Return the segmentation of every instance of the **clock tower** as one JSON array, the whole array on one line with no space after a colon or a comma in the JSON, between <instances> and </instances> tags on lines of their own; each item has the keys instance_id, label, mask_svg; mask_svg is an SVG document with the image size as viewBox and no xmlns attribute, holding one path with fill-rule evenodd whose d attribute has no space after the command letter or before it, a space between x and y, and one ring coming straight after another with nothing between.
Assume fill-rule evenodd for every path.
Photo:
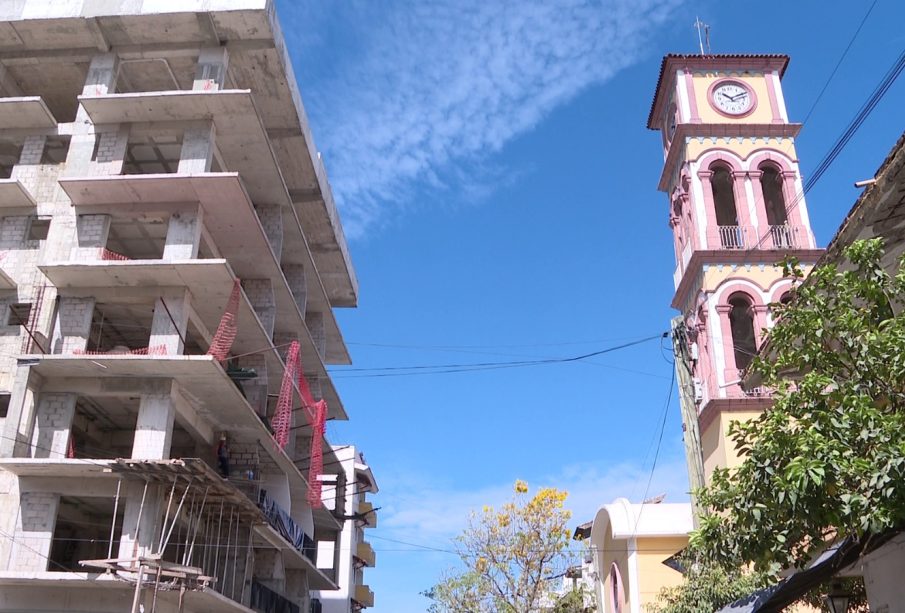
<instances>
[{"instance_id":1,"label":"clock tower","mask_svg":"<svg viewBox=\"0 0 905 613\"><path fill-rule=\"evenodd\" d=\"M691 476L693 487L707 481L715 466L733 466L739 461L726 434L730 421L750 419L771 403L768 390L742 390L739 373L748 366L771 322L770 304L784 300L791 284L777 264L787 256L796 256L807 270L820 256L810 225L794 140L802 125L789 121L780 82L790 59L784 55L667 55L663 60L647 128L661 132L664 164L658 187L668 195L668 221L672 234L675 256L673 307L681 312L681 323L673 328L688 365L683 416Z\"/></svg>"}]
</instances>

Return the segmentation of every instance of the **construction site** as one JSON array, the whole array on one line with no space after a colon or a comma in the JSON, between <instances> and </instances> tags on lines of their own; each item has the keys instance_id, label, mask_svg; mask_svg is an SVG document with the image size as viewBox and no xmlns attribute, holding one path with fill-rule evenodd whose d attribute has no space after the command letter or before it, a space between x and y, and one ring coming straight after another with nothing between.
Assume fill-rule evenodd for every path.
<instances>
[{"instance_id":1,"label":"construction site","mask_svg":"<svg viewBox=\"0 0 905 613\"><path fill-rule=\"evenodd\" d=\"M376 525L376 513L365 497L378 488L360 453L330 444L325 437L327 421L349 419L325 366L351 362L332 309L356 307L359 290L324 166L313 139L272 1L72 0L61 2L22 0L0 4L0 611L164 612L247 611L270 613L356 611L375 602L361 572L376 559L361 530Z\"/></svg>"}]
</instances>

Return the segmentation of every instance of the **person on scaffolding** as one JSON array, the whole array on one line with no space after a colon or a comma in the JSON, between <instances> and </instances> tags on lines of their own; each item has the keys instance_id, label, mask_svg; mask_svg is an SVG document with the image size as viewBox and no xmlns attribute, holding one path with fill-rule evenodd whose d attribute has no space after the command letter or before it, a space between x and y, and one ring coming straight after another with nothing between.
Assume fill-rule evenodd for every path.
<instances>
[{"instance_id":1,"label":"person on scaffolding","mask_svg":"<svg viewBox=\"0 0 905 613\"><path fill-rule=\"evenodd\" d=\"M221 434L221 435L217 449L217 457L219 472L224 478L228 478L230 474L229 449L226 434Z\"/></svg>"}]
</instances>

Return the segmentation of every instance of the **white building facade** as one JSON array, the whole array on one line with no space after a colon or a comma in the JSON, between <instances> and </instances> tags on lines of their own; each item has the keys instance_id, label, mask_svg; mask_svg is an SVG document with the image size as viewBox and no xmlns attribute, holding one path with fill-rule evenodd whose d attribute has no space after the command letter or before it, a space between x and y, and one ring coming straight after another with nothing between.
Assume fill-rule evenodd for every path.
<instances>
[{"instance_id":1,"label":"white building facade","mask_svg":"<svg viewBox=\"0 0 905 613\"><path fill-rule=\"evenodd\" d=\"M365 582L364 573L366 568L373 568L376 564L376 554L370 543L365 540L365 529L377 527L377 510L368 499L368 495L378 493L378 487L371 470L362 453L352 446L333 448L341 470L332 475L324 475L323 499L326 507L345 520L339 541L326 541L319 543L317 562L320 569L335 568L335 580L338 590L316 592L316 598L320 601L321 613L351 613L374 606L374 594Z\"/></svg>"}]
</instances>

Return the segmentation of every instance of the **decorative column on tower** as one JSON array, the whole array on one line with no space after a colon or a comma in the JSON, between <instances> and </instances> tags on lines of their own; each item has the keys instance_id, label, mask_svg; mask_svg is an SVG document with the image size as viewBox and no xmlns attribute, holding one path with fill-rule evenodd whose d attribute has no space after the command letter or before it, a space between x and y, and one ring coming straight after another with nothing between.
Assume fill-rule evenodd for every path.
<instances>
[{"instance_id":1,"label":"decorative column on tower","mask_svg":"<svg viewBox=\"0 0 905 613\"><path fill-rule=\"evenodd\" d=\"M769 305L783 300L792 283L783 277L779 262L787 256L796 256L806 270L821 256L810 226L794 140L802 126L788 119L780 81L790 59L784 55L669 55L664 58L647 128L661 131L665 161L658 188L669 196L668 222L673 234L676 259L674 278L676 291L671 305L682 313L682 322L673 331L682 334L690 375L684 430L695 430L694 445L687 445L689 467L702 466L705 483L716 466L734 466L739 462L727 433L730 421L750 419L771 404L768 391L744 391L740 385L741 374L757 351L770 320Z\"/></svg>"}]
</instances>

